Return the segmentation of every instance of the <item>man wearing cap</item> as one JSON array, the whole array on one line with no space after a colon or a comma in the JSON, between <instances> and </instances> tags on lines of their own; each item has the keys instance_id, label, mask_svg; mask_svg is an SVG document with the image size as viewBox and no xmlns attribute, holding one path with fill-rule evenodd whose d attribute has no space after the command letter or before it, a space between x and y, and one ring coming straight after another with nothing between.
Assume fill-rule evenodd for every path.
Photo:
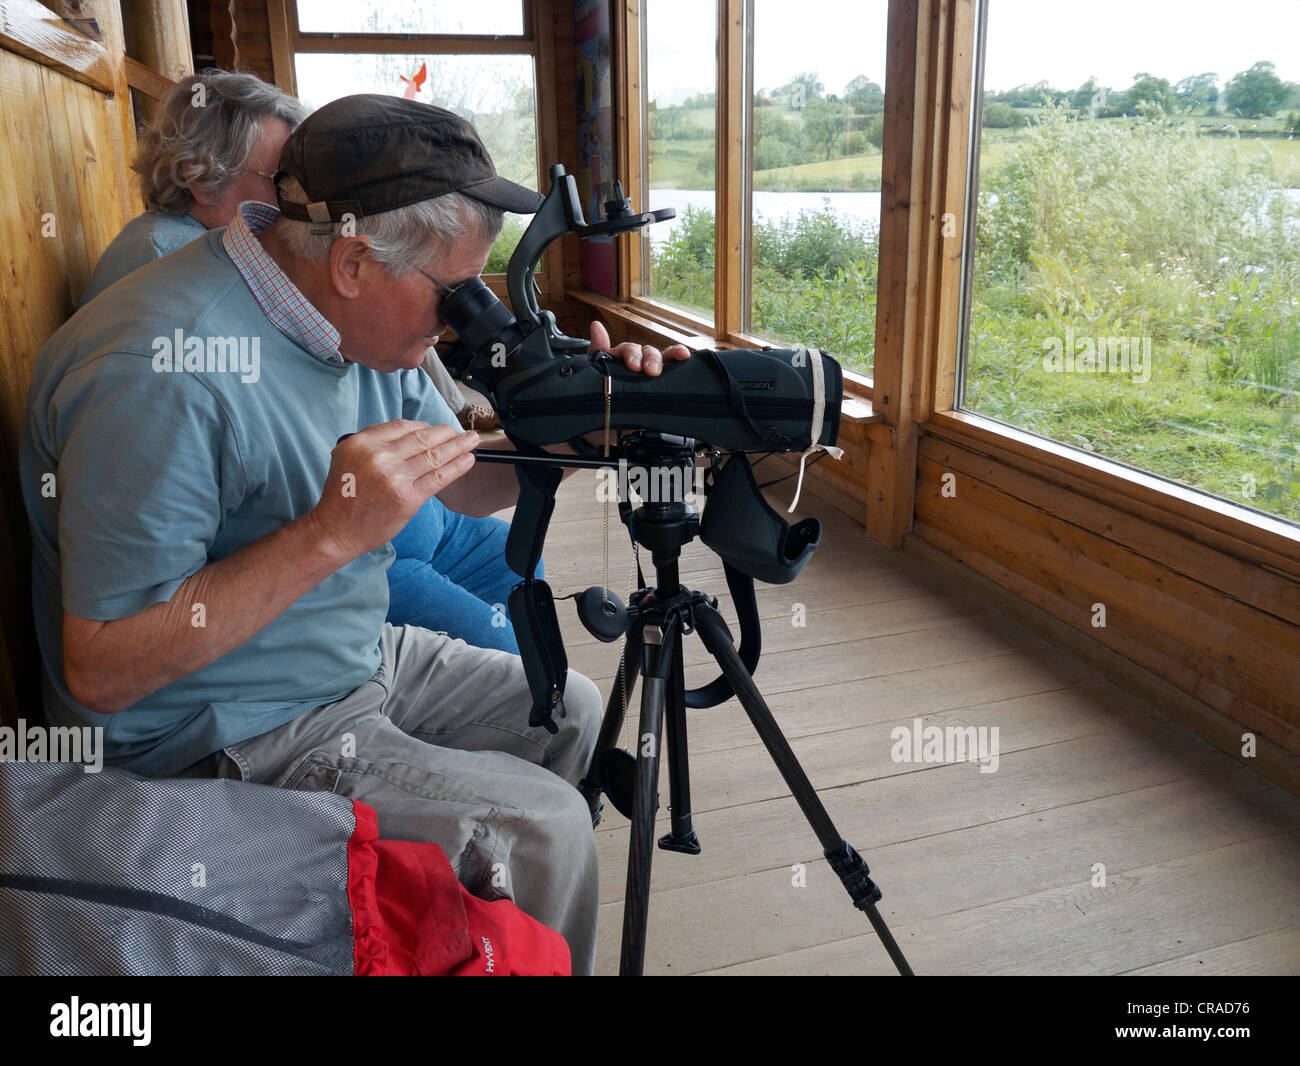
<instances>
[{"instance_id":1,"label":"man wearing cap","mask_svg":"<svg viewBox=\"0 0 1300 1066\"><path fill-rule=\"evenodd\" d=\"M594 958L597 877L590 817L575 784L593 748L601 700L592 682L571 672L557 735L527 726L529 695L519 657L464 644L419 628L385 626L390 540L434 493L452 510L483 516L514 504L516 480L508 465L474 463L475 433L462 433L419 363L444 326L437 311L447 288L481 273L504 211L535 211L539 196L499 177L471 125L448 111L388 96L355 96L323 106L293 133L281 158L280 197L285 217L268 205L246 202L234 222L139 270L73 316L48 342L35 367L21 443L21 482L34 536L33 593L47 713L56 724L103 726L106 761L146 775L218 774L290 788L332 790L375 806L383 836L440 843L468 888L487 899L505 896L567 938L575 973L590 972ZM688 352L623 344L612 350L630 367L652 374ZM593 345L609 349L604 329L592 327Z\"/></svg>"}]
</instances>

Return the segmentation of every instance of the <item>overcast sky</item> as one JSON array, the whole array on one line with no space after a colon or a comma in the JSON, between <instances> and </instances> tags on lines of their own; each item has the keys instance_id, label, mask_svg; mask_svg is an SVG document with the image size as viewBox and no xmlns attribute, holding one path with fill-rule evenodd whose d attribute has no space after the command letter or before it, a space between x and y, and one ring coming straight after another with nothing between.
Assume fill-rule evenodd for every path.
<instances>
[{"instance_id":1,"label":"overcast sky","mask_svg":"<svg viewBox=\"0 0 1300 1066\"><path fill-rule=\"evenodd\" d=\"M1126 89L1140 70L1172 81L1203 72L1217 72L1220 84L1260 60L1272 61L1283 80L1300 81L1300 0L991 0L985 86L998 91L1045 79L1056 88L1072 89L1094 76L1111 88ZM887 4L882 0L756 0L755 37L755 87L777 87L799 71L816 70L829 92L841 93L846 83L859 73L884 84L884 40ZM652 58L648 81L652 97L675 103L690 93L712 89L715 65L715 5L704 0L649 0L648 45Z\"/></svg>"}]
</instances>

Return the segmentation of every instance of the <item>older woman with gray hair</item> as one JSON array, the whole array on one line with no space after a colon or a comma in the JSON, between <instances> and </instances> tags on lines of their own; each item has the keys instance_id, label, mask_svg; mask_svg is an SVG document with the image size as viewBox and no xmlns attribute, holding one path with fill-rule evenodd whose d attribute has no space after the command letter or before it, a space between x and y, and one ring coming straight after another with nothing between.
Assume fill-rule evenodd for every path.
<instances>
[{"instance_id":1,"label":"older woman with gray hair","mask_svg":"<svg viewBox=\"0 0 1300 1066\"><path fill-rule=\"evenodd\" d=\"M82 297L83 305L129 272L190 242L208 230L228 225L241 202L251 200L275 203L274 177L283 143L306 115L304 107L295 99L249 73L209 70L181 79L164 96L154 123L140 131L133 168L140 177L140 188L147 210L127 224L101 256Z\"/></svg>"}]
</instances>

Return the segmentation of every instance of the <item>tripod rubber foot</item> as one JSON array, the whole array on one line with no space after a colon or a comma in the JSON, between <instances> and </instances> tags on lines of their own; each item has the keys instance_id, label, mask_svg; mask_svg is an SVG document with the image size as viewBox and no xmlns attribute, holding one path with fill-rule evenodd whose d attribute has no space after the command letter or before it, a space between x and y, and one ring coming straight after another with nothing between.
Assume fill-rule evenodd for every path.
<instances>
[{"instance_id":1,"label":"tripod rubber foot","mask_svg":"<svg viewBox=\"0 0 1300 1066\"><path fill-rule=\"evenodd\" d=\"M847 841L842 840L837 847L824 852L830 865L840 878L851 897L856 908L864 911L882 899L881 889L869 878L869 869L866 862Z\"/></svg>"},{"instance_id":2,"label":"tripod rubber foot","mask_svg":"<svg viewBox=\"0 0 1300 1066\"><path fill-rule=\"evenodd\" d=\"M693 855L699 855L702 849L695 830L691 830L686 836L678 837L673 834L667 834L658 840L658 847L663 850L671 851Z\"/></svg>"}]
</instances>

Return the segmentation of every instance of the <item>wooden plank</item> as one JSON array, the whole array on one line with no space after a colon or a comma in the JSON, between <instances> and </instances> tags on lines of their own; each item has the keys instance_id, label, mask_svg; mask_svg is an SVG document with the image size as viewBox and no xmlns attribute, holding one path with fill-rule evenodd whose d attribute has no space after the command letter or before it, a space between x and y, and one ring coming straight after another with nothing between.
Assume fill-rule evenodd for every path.
<instances>
[{"instance_id":1,"label":"wooden plank","mask_svg":"<svg viewBox=\"0 0 1300 1066\"><path fill-rule=\"evenodd\" d=\"M918 259L916 303L912 316L916 335L911 363L901 384L907 391L907 407L902 411L911 421L922 422L932 412L936 372L936 352L934 347L940 319L956 313L956 307L943 307L937 302L940 253L938 217L942 210L946 140L945 119L950 73L948 66L951 22L948 2L930 2L920 16L929 22L925 40L929 42L923 81L918 77L916 116L922 139L920 143L921 179L917 185L920 196L913 206L920 236L914 251Z\"/></svg>"},{"instance_id":2,"label":"wooden plank","mask_svg":"<svg viewBox=\"0 0 1300 1066\"><path fill-rule=\"evenodd\" d=\"M1073 616L1090 628L1097 602L1106 605L1106 626L1096 628L1099 640L1103 629L1117 627L1134 633L1140 625L1144 643L1163 650L1187 669L1176 672L1186 680L1186 670L1210 679L1229 691L1241 694L1286 723L1296 709L1295 693L1300 691L1300 658L1267 648L1212 616L1194 613L1164 592L1143 585L1043 535L1023 529L1013 541L1004 534L1008 524L963 497L942 498L940 486L926 481L918 492L918 519L1053 591L1073 604Z\"/></svg>"},{"instance_id":3,"label":"wooden plank","mask_svg":"<svg viewBox=\"0 0 1300 1066\"><path fill-rule=\"evenodd\" d=\"M1300 757L1253 729L1256 749L1252 758L1243 754L1243 725L1251 720L1261 721L1259 709L1206 680L1194 695L1177 687L1106 640L1099 640L1091 627L1086 632L1065 622L1052 611L1058 609L1057 598L1016 573L972 552L968 563L957 557L968 550L959 542L919 523L917 532L904 539L904 552L950 580L955 587L966 589L1031 629L1064 653L1079 659L1145 701L1149 706L1296 795L1300 795ZM1012 591L1018 582L1023 584L1023 591ZM946 547L935 546L947 539Z\"/></svg>"},{"instance_id":4,"label":"wooden plank","mask_svg":"<svg viewBox=\"0 0 1300 1066\"><path fill-rule=\"evenodd\" d=\"M1217 678L1203 676L1184 664L1178 643L1127 615L1109 617L1106 628L1092 629L1083 594L1063 582L1054 592L1021 572L1029 567L1012 567L985 556L951 534L918 521L917 536L1010 591L1029 604L1046 612L1089 639L1099 642L1170 685L1232 719L1235 731L1222 732L1215 727L1210 733L1225 750L1240 752L1242 726L1294 753L1300 744L1296 729L1283 715L1267 710L1223 685Z\"/></svg>"},{"instance_id":5,"label":"wooden plank","mask_svg":"<svg viewBox=\"0 0 1300 1066\"><path fill-rule=\"evenodd\" d=\"M541 0L532 0L526 7L535 25L536 47L535 67L537 74L535 97L538 120L538 178L545 184L549 163L559 158L557 113L561 106L556 83L557 68L554 23L560 11L550 9L555 6L547 3L542 10L537 10ZM563 242L554 242L545 253L545 272L549 281L549 294L552 299L563 299L565 290L564 273L565 256ZM571 94L567 99L570 103L569 110L573 109ZM572 8L567 16L572 23Z\"/></svg>"},{"instance_id":6,"label":"wooden plank","mask_svg":"<svg viewBox=\"0 0 1300 1066\"><path fill-rule=\"evenodd\" d=\"M1023 538L1015 550L1004 549L996 540L997 524L974 512L926 513L918 522L918 532L925 523L926 539L992 577L988 563L1005 568L999 579L1006 578L1016 593L1049 610L1072 627L1110 645L1184 691L1256 728L1262 719L1268 723L1265 733L1287 746L1296 742L1293 695L1243 672L1205 648L1191 647L1150 620L1149 608L1116 610L1109 600L1105 627L1092 627L1093 606L1107 595L1099 585L1096 570L1089 573L1090 587L1080 587L1079 579L1063 578L1052 560L1052 548L1042 540ZM1015 581L1007 575L1016 573L1023 581Z\"/></svg>"},{"instance_id":7,"label":"wooden plank","mask_svg":"<svg viewBox=\"0 0 1300 1066\"><path fill-rule=\"evenodd\" d=\"M970 767L945 766L827 791L823 798L843 835L867 855L889 897L915 901L908 920L916 921L1041 891L1090 871L1093 862L1104 862L1109 873L1288 831L1300 825L1300 801L1279 789L1261 790L1259 779L1242 768L1219 767L1123 791L1091 795L1071 789L1074 802L1053 803L1050 776L1069 757L1090 758L1109 747L1095 736L1064 744L1051 744L1013 754L1006 768L1018 772L1022 805L1010 810L986 794L985 782L970 783ZM711 896L718 881L741 874L758 877L818 859L816 841L791 796L736 806L692 811L704 850L696 861L685 862L668 855L657 855L652 871L652 892L692 888ZM625 883L612 872L626 866L630 826L620 817L620 826L597 834L602 872L601 903L617 903L624 898ZM927 812L923 825L909 825L905 811ZM1141 782L1140 767L1124 766L1125 779ZM883 819L872 814L889 806L905 816ZM695 780L706 787L710 780L697 774Z\"/></svg>"},{"instance_id":8,"label":"wooden plank","mask_svg":"<svg viewBox=\"0 0 1300 1066\"><path fill-rule=\"evenodd\" d=\"M111 174L122 162L114 153L117 131L109 113L95 97L74 93L64 93L63 103L68 117L70 139L74 154L71 165L74 169L87 245L88 257L93 265L131 214L122 210Z\"/></svg>"},{"instance_id":9,"label":"wooden plank","mask_svg":"<svg viewBox=\"0 0 1300 1066\"><path fill-rule=\"evenodd\" d=\"M117 205L116 218L123 220L139 212L141 201L129 165L135 151L135 128L125 69L125 45L119 0L79 0L81 11L95 19L100 31L100 39L108 54L113 80L113 96L105 98L95 97L94 102L101 116L105 135L103 163L100 179L111 187Z\"/></svg>"},{"instance_id":10,"label":"wooden plank","mask_svg":"<svg viewBox=\"0 0 1300 1066\"><path fill-rule=\"evenodd\" d=\"M1005 530L1028 530L1057 544L1071 556L1063 572L1075 571L1074 560L1081 559L1131 579L1135 591L1122 602L1127 609L1132 598L1151 600L1166 610L1169 605L1166 597L1173 597L1200 614L1184 620L1176 610L1169 618L1169 631L1191 643L1211 647L1231 660L1256 664L1260 676L1271 676L1280 668L1285 673L1300 669L1300 627L1259 610L1239 599L1152 562L1141 554L1065 520L1050 510L1039 509L967 474L948 482L956 497L943 497L939 488L947 471L939 464L922 457L919 474L934 491L928 502L942 507L958 496L1009 521ZM1300 691L1300 675L1295 675L1296 691ZM1014 546L1016 532L1005 538Z\"/></svg>"},{"instance_id":11,"label":"wooden plank","mask_svg":"<svg viewBox=\"0 0 1300 1066\"><path fill-rule=\"evenodd\" d=\"M58 207L51 197L53 170L48 153L32 149L46 136L34 121L33 109L42 91L41 68L33 63L5 57L4 94L8 99L30 101L33 107L7 107L0 110L0 125L6 145L12 146L11 163L15 179L10 238L6 248L6 285L12 285L10 311L16 331L16 371L24 375L12 385L21 392L14 398L20 416L23 395L37 352L70 310L68 303L55 300L53 295L63 287L58 256L59 240L43 236L45 214ZM77 87L66 79L62 88L71 94ZM64 227L77 225L74 218L63 219Z\"/></svg>"},{"instance_id":12,"label":"wooden plank","mask_svg":"<svg viewBox=\"0 0 1300 1066\"><path fill-rule=\"evenodd\" d=\"M1111 877L1106 888L1093 888L1085 875L1043 892L916 923L895 919L892 928L917 972L930 975L968 974L1116 974L1166 958L1171 951L1206 951L1297 923L1294 885L1300 874L1296 831L1125 871L1123 878ZM777 893L741 883L729 900L731 906L702 928L680 893L664 894L674 907L663 919L704 938L694 952L678 951L670 972L817 974L821 973L888 974L894 970L873 935L858 935L725 968L711 967L704 951L734 937L738 922L723 920L732 912L772 915ZM829 887L791 912L789 902L779 915L807 929L815 915L844 928L839 913L829 913L836 897ZM780 942L768 922L756 927L750 918L752 959L768 944ZM656 913L652 905L651 945L655 943ZM601 920L614 920L607 907Z\"/></svg>"},{"instance_id":13,"label":"wooden plank","mask_svg":"<svg viewBox=\"0 0 1300 1066\"><path fill-rule=\"evenodd\" d=\"M67 113L60 99L60 93L68 88L54 70L42 70L41 98L44 115L44 128L48 137L53 160L58 161L53 170L50 192L53 212L65 227L58 236L65 253L61 264L63 275L63 291L59 304L71 313L89 279L91 266L84 228L81 223L81 209L75 175L67 162L74 157Z\"/></svg>"},{"instance_id":14,"label":"wooden plank","mask_svg":"<svg viewBox=\"0 0 1300 1066\"><path fill-rule=\"evenodd\" d=\"M615 0L612 4L611 46L614 146L617 169L627 195L638 208L646 204L642 167L642 60L643 56L640 0ZM621 299L626 301L641 294L641 269L643 241L649 239L640 232L629 239L616 242L618 275L616 289Z\"/></svg>"},{"instance_id":15,"label":"wooden plank","mask_svg":"<svg viewBox=\"0 0 1300 1066\"><path fill-rule=\"evenodd\" d=\"M925 424L925 432L994 458L1157 524L1177 531L1252 564L1268 567L1293 579L1300 579L1300 529L1279 519L1257 513L1152 475L963 411L938 412Z\"/></svg>"},{"instance_id":16,"label":"wooden plank","mask_svg":"<svg viewBox=\"0 0 1300 1066\"><path fill-rule=\"evenodd\" d=\"M0 48L16 54L57 71L67 77L83 83L102 93L114 93L117 89L110 52L102 45L81 34L48 8L35 0L0 0Z\"/></svg>"},{"instance_id":17,"label":"wooden plank","mask_svg":"<svg viewBox=\"0 0 1300 1066\"><path fill-rule=\"evenodd\" d=\"M348 34L299 33L292 38L294 53L335 54L382 54L405 53L434 55L449 54L510 55L535 53L535 42L524 36L486 35Z\"/></svg>"},{"instance_id":18,"label":"wooden plank","mask_svg":"<svg viewBox=\"0 0 1300 1066\"><path fill-rule=\"evenodd\" d=\"M1239 559L1179 533L1134 516L1108 504L1089 499L1057 485L946 441L926 436L921 443L921 456L945 470L977 478L1016 498L1117 543L1125 545L1152 562L1203 583L1252 606L1295 624L1300 624L1300 583Z\"/></svg>"},{"instance_id":19,"label":"wooden plank","mask_svg":"<svg viewBox=\"0 0 1300 1066\"><path fill-rule=\"evenodd\" d=\"M1093 831L1077 844L1050 821L1056 811L1069 818L1077 806L1153 786L1199 779L1226 759L1187 736L1180 745L1167 724L1153 736L1103 733L1006 755L997 773L980 776L971 765L944 765L874 780L867 791L835 790L828 798L839 829L865 854L886 895L881 909L908 954L925 944L912 961L918 972L942 972L943 962L971 965L966 951L979 942L952 936L965 923L983 926L989 913L1033 913L1036 896L1088 888L1091 864L1106 861L1119 836L1113 822L1093 814ZM807 948L809 942L829 946L851 938L858 960L864 952L886 972L891 965L861 916L851 907L837 878L828 873L810 830L803 849L793 845L780 864L738 874L730 870L709 883L652 892L647 972L697 972ZM939 866L956 837L992 822L1004 823L1020 841L989 831L983 837L1003 840L1000 850L1032 855L1031 827L1048 825L1042 842L1058 856L1047 890L1006 898L996 861L982 865L982 876L992 884L994 900L964 909L952 874L961 873L968 893L978 898L977 871ZM1160 830L1152 826L1107 865L1109 884L1117 889L1150 861L1144 853L1157 846ZM1265 837L1255 856L1274 899L1300 854L1278 854L1279 833ZM1246 933L1284 925L1244 883L1241 898L1227 892L1210 911L1250 915L1261 923ZM1126 965L1146 960L1125 936L1106 937ZM1158 812L1157 826L1187 818L1187 808L1157 808L1148 803L1147 812ZM1028 957L1035 939L1032 927L1024 932L1003 928L1001 940L1012 936ZM1171 898L1200 900L1195 887L1164 885L1166 908ZM602 906L601 925L617 927L622 905L611 902ZM926 942L920 928L946 926L949 937ZM792 886L790 866L805 864L806 888ZM617 950L617 939L597 946L603 966ZM1280 817L1293 819L1297 801L1287 796ZM1027 972L1042 972L1043 959L1022 960ZM1175 848L1170 863L1197 861ZM937 893L932 881L937 875L947 882ZM656 855L656 867L678 857ZM1300 907L1291 891L1285 907ZM1186 907L1177 914L1191 926Z\"/></svg>"},{"instance_id":20,"label":"wooden plank","mask_svg":"<svg viewBox=\"0 0 1300 1066\"><path fill-rule=\"evenodd\" d=\"M129 86L155 101L160 100L174 83L162 75L146 66L142 63L128 56L125 60L126 75Z\"/></svg>"},{"instance_id":21,"label":"wooden plank","mask_svg":"<svg viewBox=\"0 0 1300 1066\"><path fill-rule=\"evenodd\" d=\"M266 6L275 84L284 92L292 96L297 97L296 74L290 37L290 21L285 0L267 0ZM293 24L296 28L296 13Z\"/></svg>"},{"instance_id":22,"label":"wooden plank","mask_svg":"<svg viewBox=\"0 0 1300 1066\"><path fill-rule=\"evenodd\" d=\"M983 794L962 814L954 802L938 803L933 814L949 827L979 824L993 808L982 806L1008 785L992 781L1001 774L1022 784L1031 776L1021 760L1060 762L1063 757L1052 750L1068 744L1076 758L1084 748L1081 741L1119 734L1131 743L1154 747L1157 741L1140 731L1152 724L1136 716L1130 724L1114 707L1116 692L1104 683L1093 688L1043 693L1021 698L930 713L922 719L924 726L997 729L999 753L995 771L984 774L974 762L941 764L892 761L892 731L899 727L912 728L918 715L896 704L871 723L789 738L793 751L834 817L838 811L852 822L854 805L840 797L843 792L899 777L930 775L942 768L949 788ZM789 789L756 737L745 744L723 750L691 752L692 810L702 826L714 824L713 815L752 810L754 805L789 799ZM610 815L611 835L622 826L618 839L607 846L627 845L627 821L617 814ZM816 839L796 815L796 841L802 840L816 852ZM778 852L761 853L755 869L769 869L782 865ZM688 871L671 875L684 883L696 883L696 875ZM868 838L873 849L885 843L872 832ZM1094 782L1093 789L1107 789L1107 779ZM1174 728L1167 724L1156 732L1162 737ZM796 853L785 863L806 859Z\"/></svg>"},{"instance_id":23,"label":"wooden plank","mask_svg":"<svg viewBox=\"0 0 1300 1066\"><path fill-rule=\"evenodd\" d=\"M1300 976L1300 928L1289 926L1283 928L1145 966L1121 972L1127 976L1233 976L1251 974Z\"/></svg>"},{"instance_id":24,"label":"wooden plank","mask_svg":"<svg viewBox=\"0 0 1300 1066\"><path fill-rule=\"evenodd\" d=\"M749 216L746 191L750 179L745 137L746 115L753 98L745 94L745 0L720 0L717 4L717 43L718 65L716 86L715 185L716 193L714 329L718 337L729 338L742 328L745 310L743 303L747 288L743 274L743 253Z\"/></svg>"},{"instance_id":25,"label":"wooden plank","mask_svg":"<svg viewBox=\"0 0 1300 1066\"><path fill-rule=\"evenodd\" d=\"M963 239L968 179L967 161L970 150L971 93L974 58L976 13L974 0L954 0L951 6L951 33L948 43L947 84L940 123L942 152L936 177L938 193L930 222L931 238L938 252L935 303L939 313L934 317L933 356L924 394L927 412L949 410L953 407L962 321L960 306L962 276L964 268Z\"/></svg>"},{"instance_id":26,"label":"wooden plank","mask_svg":"<svg viewBox=\"0 0 1300 1066\"><path fill-rule=\"evenodd\" d=\"M31 206L19 182L19 158L26 150L23 142L0 136L0 188L13 191L0 206L0 263L4 272L0 289L0 496L16 504L0 511L0 722L11 725L32 706L39 706L39 678L30 604L30 547L18 476L18 442L32 358L30 324L23 311L30 291L23 281L23 254L28 242L28 217ZM32 65L23 58L0 50L0 97L21 100L21 69Z\"/></svg>"},{"instance_id":27,"label":"wooden plank","mask_svg":"<svg viewBox=\"0 0 1300 1066\"><path fill-rule=\"evenodd\" d=\"M921 268L922 221L913 206L920 198L924 149L924 123L921 113L929 45L928 0L889 6L881 185L880 265L878 278L873 403L889 430L880 447L872 447L868 472L867 531L873 539L895 547L911 522L915 461L915 429L909 406L910 385L915 359L915 312Z\"/></svg>"}]
</instances>

